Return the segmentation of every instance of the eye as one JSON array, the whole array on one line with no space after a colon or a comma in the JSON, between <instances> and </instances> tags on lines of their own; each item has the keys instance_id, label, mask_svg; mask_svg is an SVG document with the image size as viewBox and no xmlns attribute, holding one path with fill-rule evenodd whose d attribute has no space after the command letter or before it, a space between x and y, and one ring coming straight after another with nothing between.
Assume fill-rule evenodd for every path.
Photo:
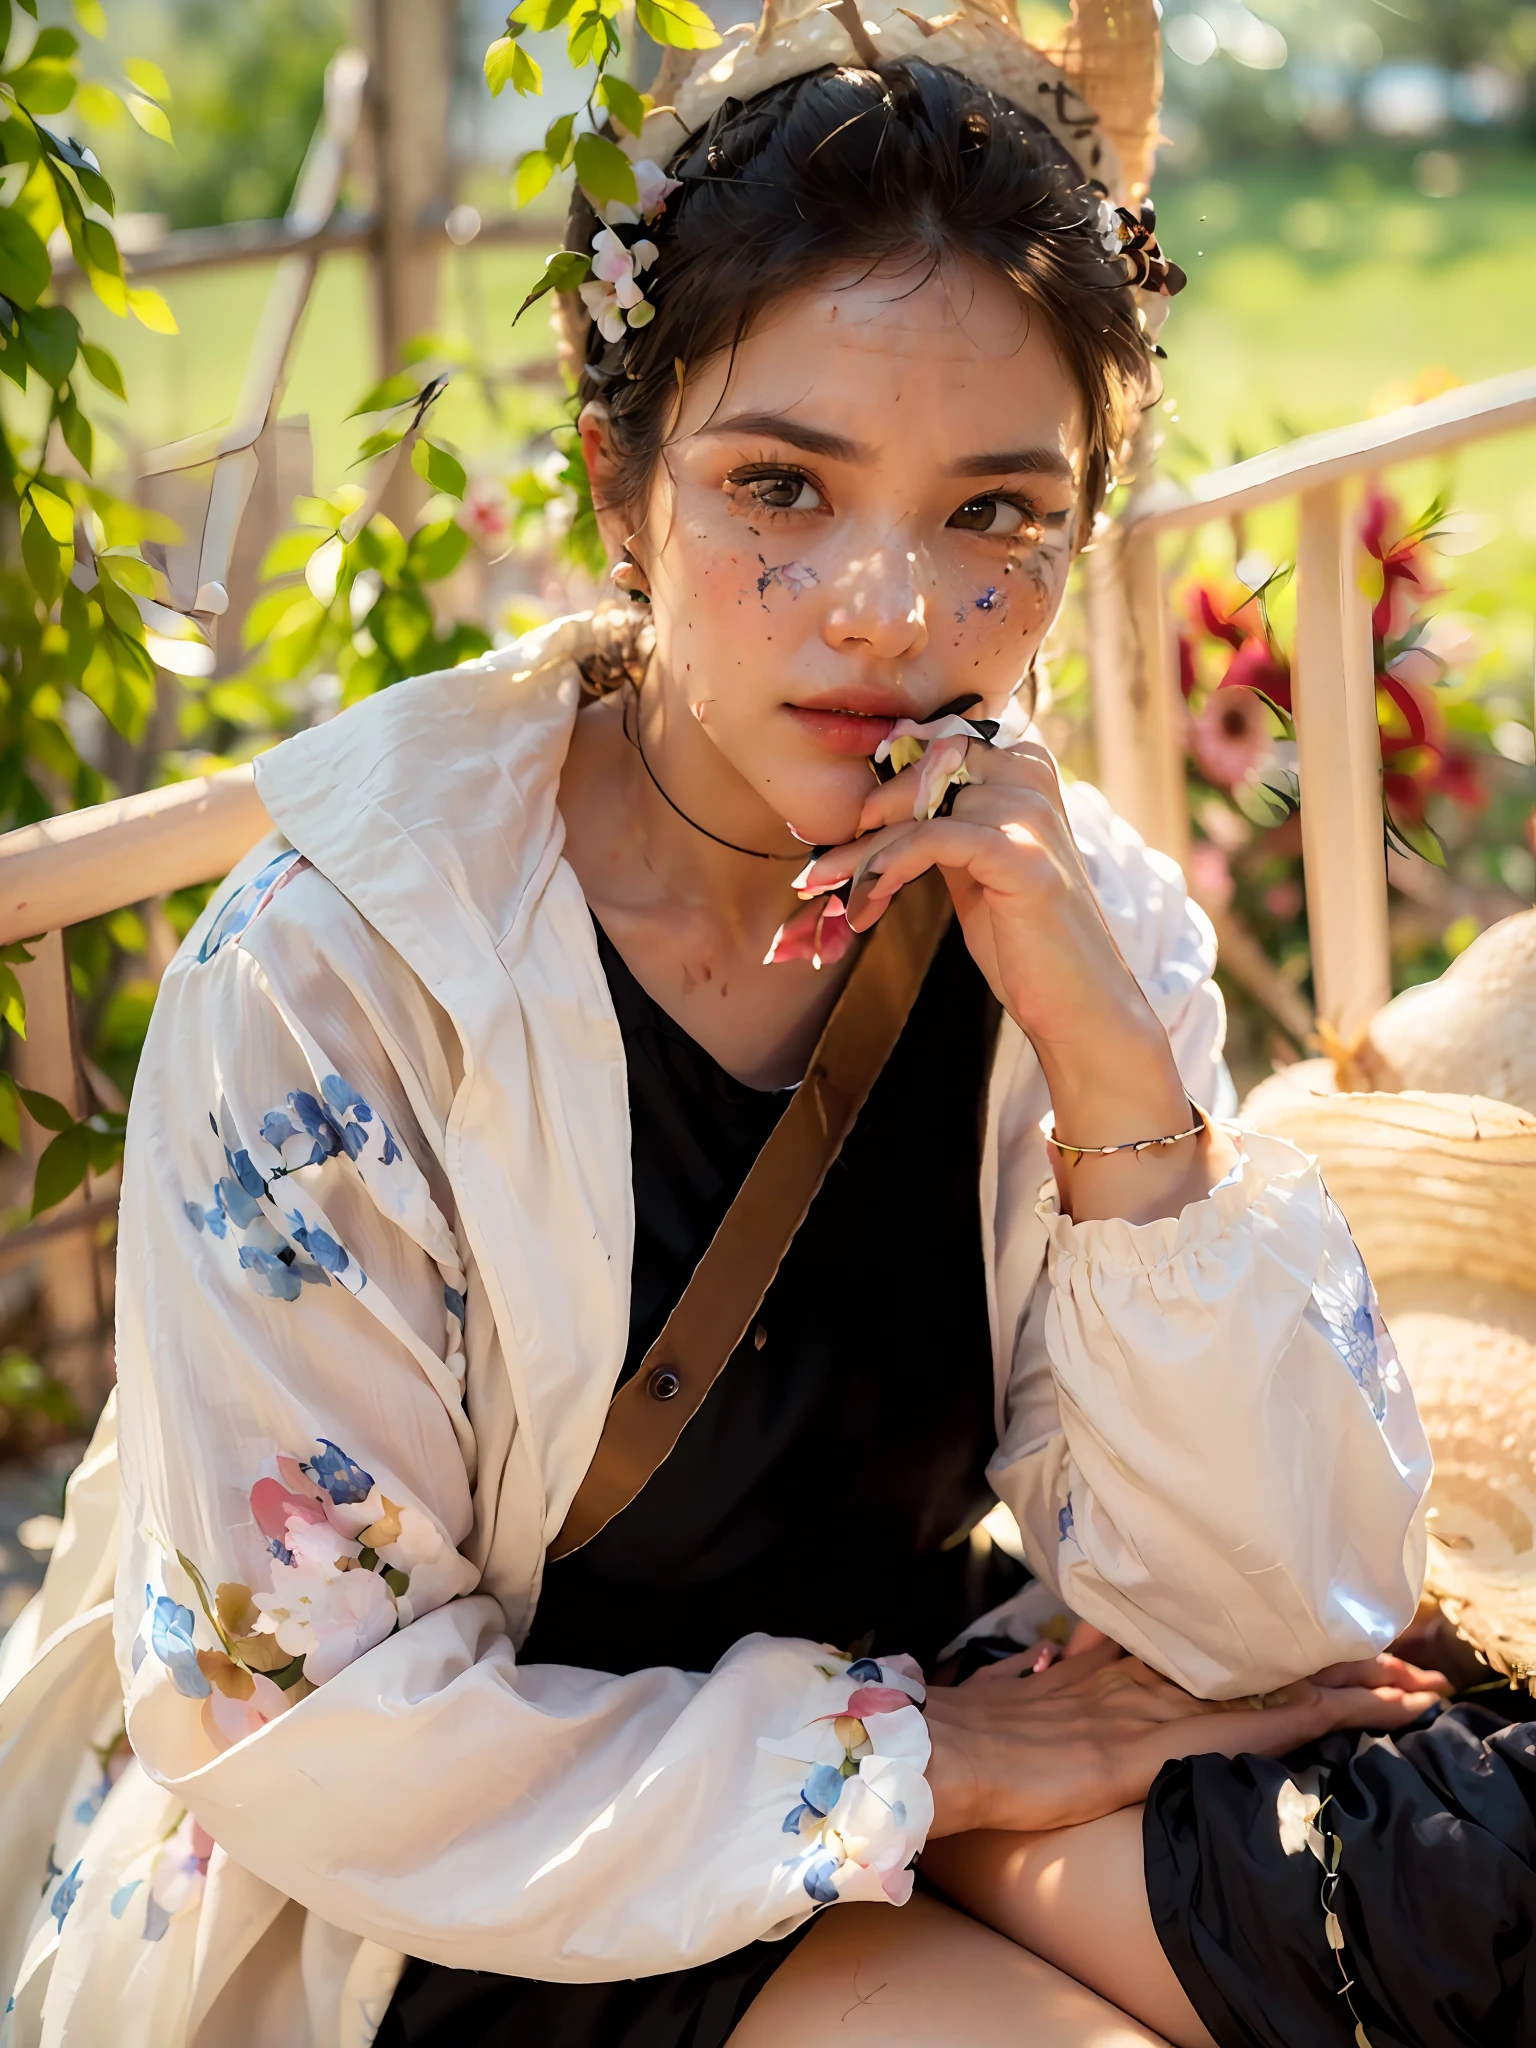
<instances>
[{"instance_id":1,"label":"eye","mask_svg":"<svg viewBox=\"0 0 1536 2048\"><path fill-rule=\"evenodd\" d=\"M950 527L997 537L1012 537L1028 531L1038 536L1047 526L1058 522L1053 514L1043 518L1027 502L996 494L985 494L969 499L947 521Z\"/></svg>"},{"instance_id":2,"label":"eye","mask_svg":"<svg viewBox=\"0 0 1536 2048\"><path fill-rule=\"evenodd\" d=\"M819 488L804 472L792 469L756 469L732 472L727 481L741 491L751 505L766 510L781 512L807 512L825 509L825 500Z\"/></svg>"}]
</instances>

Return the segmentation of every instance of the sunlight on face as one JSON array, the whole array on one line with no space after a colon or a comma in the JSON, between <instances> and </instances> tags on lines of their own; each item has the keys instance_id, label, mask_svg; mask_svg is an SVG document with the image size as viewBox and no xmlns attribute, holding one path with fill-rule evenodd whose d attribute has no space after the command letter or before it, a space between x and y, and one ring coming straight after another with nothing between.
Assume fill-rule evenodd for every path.
<instances>
[{"instance_id":1,"label":"sunlight on face","mask_svg":"<svg viewBox=\"0 0 1536 2048\"><path fill-rule=\"evenodd\" d=\"M872 782L868 759L897 716L923 717L960 696L979 695L978 715L996 715L1025 675L1061 600L1073 546L1083 454L1082 402L1044 324L1002 278L963 263L926 277L906 264L809 289L779 303L728 362L719 358L690 383L631 546L649 578L657 636L657 679L673 710L696 719L739 774L807 840L831 842L850 830Z\"/></svg>"}]
</instances>

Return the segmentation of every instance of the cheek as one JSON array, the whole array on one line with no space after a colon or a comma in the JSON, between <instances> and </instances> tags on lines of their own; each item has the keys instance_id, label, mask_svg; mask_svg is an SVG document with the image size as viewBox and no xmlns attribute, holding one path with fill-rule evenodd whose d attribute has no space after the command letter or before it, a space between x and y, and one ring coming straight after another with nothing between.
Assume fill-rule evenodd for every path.
<instances>
[{"instance_id":1,"label":"cheek","mask_svg":"<svg viewBox=\"0 0 1536 2048\"><path fill-rule=\"evenodd\" d=\"M1016 652L1022 639L1027 646L1038 642L1054 616L1064 588L1069 566L1069 556L1041 549L1021 550L1017 556L979 570L972 564L953 579L949 610L953 625L952 641L957 649Z\"/></svg>"}]
</instances>

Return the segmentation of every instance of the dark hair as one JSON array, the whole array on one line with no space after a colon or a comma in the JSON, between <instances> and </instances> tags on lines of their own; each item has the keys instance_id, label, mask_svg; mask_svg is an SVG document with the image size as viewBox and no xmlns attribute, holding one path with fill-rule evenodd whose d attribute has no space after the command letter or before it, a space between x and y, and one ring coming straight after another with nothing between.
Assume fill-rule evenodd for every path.
<instances>
[{"instance_id":1,"label":"dark hair","mask_svg":"<svg viewBox=\"0 0 1536 2048\"><path fill-rule=\"evenodd\" d=\"M1082 395L1086 414L1085 530L1104 499L1150 385L1150 353L1123 258L1107 251L1098 230L1101 196L1042 123L948 67L904 59L873 70L827 67L786 80L744 103L728 99L703 130L686 140L668 168L683 184L649 234L661 252L644 285L656 315L612 344L591 328L579 380L579 402L600 397L610 414L617 502L638 505L663 445L678 391L678 363L689 369L740 343L767 305L844 264L869 266L910 255L918 271L956 253L1009 278L1044 320ZM599 224L578 187L566 246L585 249Z\"/></svg>"}]
</instances>

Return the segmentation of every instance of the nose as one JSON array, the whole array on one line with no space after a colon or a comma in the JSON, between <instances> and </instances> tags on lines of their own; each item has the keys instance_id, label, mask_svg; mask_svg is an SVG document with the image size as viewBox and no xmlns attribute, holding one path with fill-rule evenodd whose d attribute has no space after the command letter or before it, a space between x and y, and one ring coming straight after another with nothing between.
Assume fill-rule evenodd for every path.
<instances>
[{"instance_id":1,"label":"nose","mask_svg":"<svg viewBox=\"0 0 1536 2048\"><path fill-rule=\"evenodd\" d=\"M838 580L822 627L827 644L837 650L857 651L862 647L879 660L899 660L920 654L928 644L927 601L933 578L920 552L903 542L891 541L854 554Z\"/></svg>"}]
</instances>

